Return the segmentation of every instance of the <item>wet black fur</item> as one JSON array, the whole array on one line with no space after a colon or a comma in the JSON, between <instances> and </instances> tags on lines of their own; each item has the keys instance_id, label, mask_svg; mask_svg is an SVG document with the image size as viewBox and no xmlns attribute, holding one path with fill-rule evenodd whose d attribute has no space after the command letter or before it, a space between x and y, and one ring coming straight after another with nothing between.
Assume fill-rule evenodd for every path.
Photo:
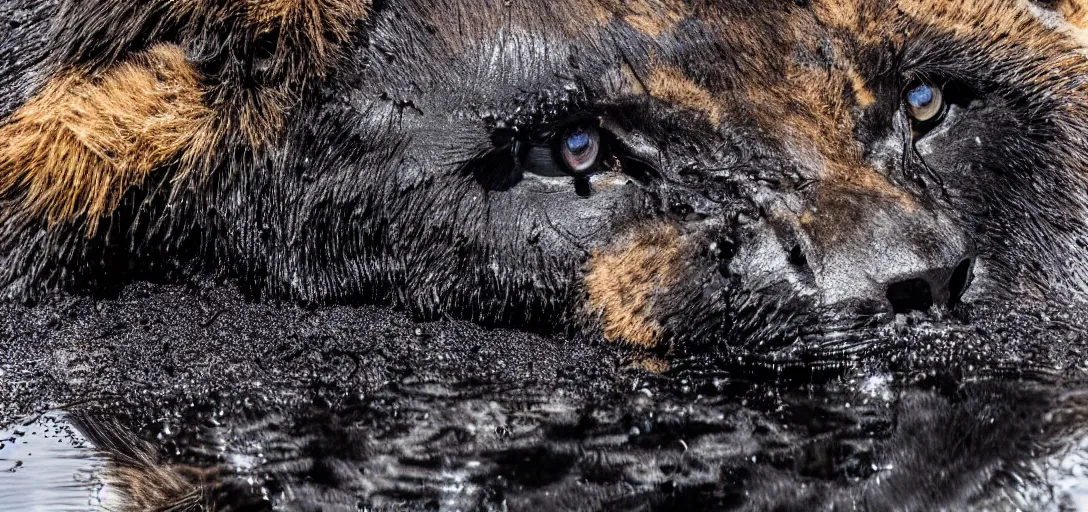
<instances>
[{"instance_id":1,"label":"wet black fur","mask_svg":"<svg viewBox=\"0 0 1088 512\"><path fill-rule=\"evenodd\" d=\"M523 20L524 32L486 28L451 36L428 20L496 16L485 1L382 3L357 24L355 37L323 83L311 83L288 115L287 129L270 147L251 150L241 138L221 141L211 177L172 181L176 169L166 167L129 195L112 218L79 220L53 229L11 210L0 228L7 291L20 299L57 287L105 293L132 278L171 279L207 272L230 277L253 294L316 303L361 301L391 304L428 318L444 315L541 331L581 329L587 325L581 278L589 251L612 244L625 229L665 219L699 242L683 282L655 305L671 341L777 347L814 334L809 347L842 330L861 340L872 315L818 308L811 268L753 253L760 240L781 244L780 256L791 250L791 236L763 217L770 206L786 201L812 201L811 168L782 156L781 141L769 139L751 119L727 119L717 129L688 110L643 97L618 96L621 63L643 78L658 64L671 63L715 93L741 88L753 75L782 73L778 53L804 52L792 57L813 69L832 69L835 56L782 47L773 23L806 7L791 3L719 2L724 17L758 26L756 40L729 39L699 20L686 20L669 36L656 41L619 21L577 37L562 34L562 3L517 4L510 11ZM1017 70L1031 61L989 62L984 51L991 42L959 39L930 26L919 31L906 47L862 46L853 55L878 104L857 114L857 138L888 179L933 214L950 218L977 253L979 274L972 286L974 300L1039 300L1079 294L1084 284L1085 205L1082 118L1057 118L1053 83L1029 87ZM168 25L157 15L167 4L119 2L107 13L93 3L72 0L63 5L4 3L16 23L1 44L5 79L0 104L8 113L51 73L69 64L99 68L160 41L180 44L208 82L210 101L247 94L297 71L305 62L271 62L258 34L242 26L229 9ZM535 144L549 144L566 127L603 116L626 132L614 142L633 179L624 187L581 197L576 186L541 185L517 166L515 153ZM901 105L901 91L918 75L957 83L964 93L941 126L916 150ZM85 222L102 222L101 235L88 241L82 237ZM749 54L754 41L776 55ZM918 252L938 251L920 239ZM849 350L833 343L823 354Z\"/></svg>"}]
</instances>

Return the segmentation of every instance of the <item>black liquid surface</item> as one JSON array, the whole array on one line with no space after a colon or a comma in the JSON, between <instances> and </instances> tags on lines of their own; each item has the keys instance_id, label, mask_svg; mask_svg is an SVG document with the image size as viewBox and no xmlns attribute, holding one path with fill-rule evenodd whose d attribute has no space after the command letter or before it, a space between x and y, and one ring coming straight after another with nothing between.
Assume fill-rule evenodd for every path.
<instances>
[{"instance_id":1,"label":"black liquid surface","mask_svg":"<svg viewBox=\"0 0 1088 512\"><path fill-rule=\"evenodd\" d=\"M454 322L419 323L383 309L342 307L313 310L248 303L227 289L138 286L111 300L56 298L32 308L4 306L0 415L0 510L198 509L241 510L723 510L1074 510L1083 509L1088 492L1085 427L1088 421L1088 386L1084 385L1083 333L1077 312L1011 311L981 307L967 324L908 322L881 331L887 343L818 370L758 364L730 352L675 356L664 374L646 372L647 358L586 339L554 339Z\"/></svg>"}]
</instances>

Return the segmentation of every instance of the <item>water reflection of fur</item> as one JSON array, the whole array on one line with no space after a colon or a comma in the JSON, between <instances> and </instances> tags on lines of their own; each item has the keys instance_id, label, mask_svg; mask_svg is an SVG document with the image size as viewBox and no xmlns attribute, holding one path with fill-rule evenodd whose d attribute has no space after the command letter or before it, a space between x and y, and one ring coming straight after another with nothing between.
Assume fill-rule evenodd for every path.
<instances>
[{"instance_id":1,"label":"water reflection of fur","mask_svg":"<svg viewBox=\"0 0 1088 512\"><path fill-rule=\"evenodd\" d=\"M219 467L206 468L163 461L160 455L162 447L142 439L122 425L117 418L101 415L89 416L77 412L70 415L71 421L97 449L109 456L111 462L98 477L105 487L103 492L107 497L107 506L120 510L141 511L175 511L180 512L221 510L226 503L223 497L234 495L238 505L255 499L242 493L222 493L225 480L219 479Z\"/></svg>"}]
</instances>

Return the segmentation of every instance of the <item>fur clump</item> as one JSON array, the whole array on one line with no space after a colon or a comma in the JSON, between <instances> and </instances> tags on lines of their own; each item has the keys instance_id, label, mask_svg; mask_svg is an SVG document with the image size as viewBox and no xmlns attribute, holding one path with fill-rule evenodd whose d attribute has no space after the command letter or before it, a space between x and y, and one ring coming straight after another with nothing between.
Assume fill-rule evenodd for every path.
<instances>
[{"instance_id":1,"label":"fur clump","mask_svg":"<svg viewBox=\"0 0 1088 512\"><path fill-rule=\"evenodd\" d=\"M605 337L611 340L623 341L643 347L652 347L658 344L662 336L662 330L653 313L653 298L663 289L676 283L682 269L684 246L676 229L667 225L660 225L639 233L627 244L615 249L596 252L591 256L585 281L588 297L590 312L600 315Z\"/></svg>"},{"instance_id":2,"label":"fur clump","mask_svg":"<svg viewBox=\"0 0 1088 512\"><path fill-rule=\"evenodd\" d=\"M311 87L322 82L332 67L341 47L349 40L355 23L368 15L371 2L359 0L311 0L239 1L222 3L203 1L171 5L182 31L181 44L190 48L197 65L211 78L208 84L208 102L215 114L184 159L178 178L194 177L202 182L220 163L214 157L238 150L258 152L268 149L279 140L285 125L285 117Z\"/></svg>"},{"instance_id":3,"label":"fur clump","mask_svg":"<svg viewBox=\"0 0 1088 512\"><path fill-rule=\"evenodd\" d=\"M139 54L105 71L93 74L83 70L72 70L51 80L40 93L13 114L9 123L0 128L0 195L10 198L18 195L23 211L44 217L52 224L76 218L97 218L113 211L128 188L141 185L152 171L167 162L193 141L203 122L210 114L203 101L199 77L177 46L161 45ZM88 234L93 235L99 223L87 222Z\"/></svg>"},{"instance_id":4,"label":"fur clump","mask_svg":"<svg viewBox=\"0 0 1088 512\"><path fill-rule=\"evenodd\" d=\"M65 0L32 15L49 17L48 52L21 56L34 61L25 99L7 90L0 103L22 104L0 120L0 275L6 296L28 299L41 290L64 286L95 287L84 276L105 276L134 269L134 260L160 261L162 252L189 251L191 233L218 230L218 218L205 215L237 190L237 181L253 180L253 171L283 142L289 118L306 96L320 88L372 7L367 0L210 1L206 0ZM204 236L190 255L254 247L248 238L234 244ZM2 54L0 69L18 73L27 66ZM82 260L80 272L69 272L66 261Z\"/></svg>"},{"instance_id":5,"label":"fur clump","mask_svg":"<svg viewBox=\"0 0 1088 512\"><path fill-rule=\"evenodd\" d=\"M45 218L50 226L86 218L88 236L98 229L97 219L112 214L127 190L140 186L154 170L178 161L177 180L191 175L204 180L220 163L217 157L226 152L250 153L268 148L284 129L284 118L309 86L324 79L357 20L366 17L370 2L341 0L222 1L159 1L144 3L115 1L106 6L78 1L66 3L61 10L56 39L62 46L54 53L52 67L62 69L0 127L0 195L14 202L8 206L21 217Z\"/></svg>"},{"instance_id":6,"label":"fur clump","mask_svg":"<svg viewBox=\"0 0 1088 512\"><path fill-rule=\"evenodd\" d=\"M671 67L658 67L653 70L647 84L650 95L671 104L704 114L710 122L717 126L721 122L722 110L720 105L709 91L702 88L679 70Z\"/></svg>"}]
</instances>

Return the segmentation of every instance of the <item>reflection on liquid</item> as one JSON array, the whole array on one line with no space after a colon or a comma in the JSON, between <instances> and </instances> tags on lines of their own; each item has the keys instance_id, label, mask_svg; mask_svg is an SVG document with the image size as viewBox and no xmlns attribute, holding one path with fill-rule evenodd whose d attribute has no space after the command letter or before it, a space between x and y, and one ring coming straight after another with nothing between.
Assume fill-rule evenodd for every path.
<instances>
[{"instance_id":1,"label":"reflection on liquid","mask_svg":"<svg viewBox=\"0 0 1088 512\"><path fill-rule=\"evenodd\" d=\"M899 389L895 382L858 392L786 391L716 378L705 382L689 378L667 384L656 378L586 404L540 388L511 392L483 384L399 383L344 408L302 407L290 414L235 418L225 411L199 406L185 413L184 428L162 428L149 441L122 417L103 412L46 415L32 423L0 451L5 465L22 464L0 477L4 510L100 510L123 500L129 510L286 509L354 509L356 504L407 509L637 509L649 503L658 508L766 510L772 509L953 510L1083 510L1088 490L1088 438L1085 434L1088 390L1019 381L985 381L963 384L952 390ZM90 438L97 450L88 449L73 423Z\"/></svg>"},{"instance_id":2,"label":"reflection on liquid","mask_svg":"<svg viewBox=\"0 0 1088 512\"><path fill-rule=\"evenodd\" d=\"M1080 322L1063 316L1010 313L999 322L978 322L950 337L946 328L913 329L878 355L826 372L757 368L723 356L678 356L664 375L628 368L616 347L560 341L454 323L416 324L382 310L342 308L315 312L241 303L229 295L190 295L169 288L97 304L78 298L7 316L21 364L4 365L5 380L21 383L3 409L3 432L23 432L0 450L1 467L21 466L0 476L0 510L93 510L124 502L130 509L217 510L422 510L699 510L1084 510L1088 491L1088 381L1083 379ZM66 403L65 413L40 416L26 428L17 420L43 403ZM73 425L95 450L87 450L78 434L45 438L41 432L70 432Z\"/></svg>"},{"instance_id":3,"label":"reflection on liquid","mask_svg":"<svg viewBox=\"0 0 1088 512\"><path fill-rule=\"evenodd\" d=\"M101 510L106 498L100 477L107 466L107 454L96 451L68 421L64 413L51 412L18 424L0 428L0 509L16 511L82 511Z\"/></svg>"}]
</instances>

